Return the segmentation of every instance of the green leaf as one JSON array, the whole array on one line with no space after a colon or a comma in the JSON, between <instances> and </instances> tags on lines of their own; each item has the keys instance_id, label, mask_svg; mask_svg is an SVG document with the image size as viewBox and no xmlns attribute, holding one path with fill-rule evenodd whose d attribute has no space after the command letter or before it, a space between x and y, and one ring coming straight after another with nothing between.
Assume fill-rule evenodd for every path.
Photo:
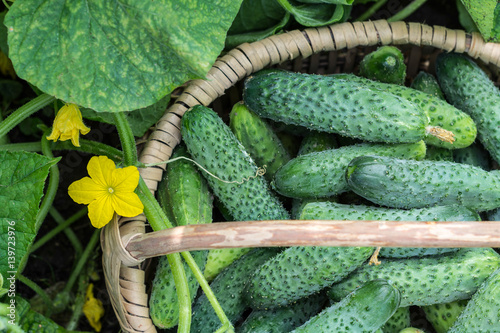
<instances>
[{"instance_id":1,"label":"green leaf","mask_svg":"<svg viewBox=\"0 0 500 333\"><path fill-rule=\"evenodd\" d=\"M168 105L170 98L169 94L158 102L150 106L133 111L126 111L125 113L126 117L130 124L134 136L139 137L143 136L149 128L155 124L163 115ZM114 124L114 118L112 113L106 112L97 112L90 109L82 108L81 111L83 117L88 119L102 122L110 124Z\"/></svg>"},{"instance_id":2,"label":"green leaf","mask_svg":"<svg viewBox=\"0 0 500 333\"><path fill-rule=\"evenodd\" d=\"M462 3L472 19L484 39L489 42L500 42L500 3L496 0L461 0Z\"/></svg>"},{"instance_id":3,"label":"green leaf","mask_svg":"<svg viewBox=\"0 0 500 333\"><path fill-rule=\"evenodd\" d=\"M152 1L130 0L15 0L5 19L8 30L9 54L18 75L43 91L64 101L101 112L129 111L152 105L187 80L204 77L222 50L227 31L238 11L242 0L186 0L181 3L175 0L160 0Z\"/></svg>"},{"instance_id":4,"label":"green leaf","mask_svg":"<svg viewBox=\"0 0 500 333\"><path fill-rule=\"evenodd\" d=\"M0 195L0 273L6 280L18 270L19 264L27 253L33 240L36 235L35 222L44 186L50 167L60 159L51 159L39 154L20 151L16 152L0 151Z\"/></svg>"},{"instance_id":5,"label":"green leaf","mask_svg":"<svg viewBox=\"0 0 500 333\"><path fill-rule=\"evenodd\" d=\"M349 17L351 6L349 5L342 5L318 3L305 4L292 0L277 0L285 10L292 14L296 21L300 24L307 27L313 27L322 26L345 21ZM349 0L345 2L353 2Z\"/></svg>"},{"instance_id":6,"label":"green leaf","mask_svg":"<svg viewBox=\"0 0 500 333\"><path fill-rule=\"evenodd\" d=\"M458 16L461 26L468 32L470 32L479 31L475 23L467 10L460 0L456 0L457 9L459 14Z\"/></svg>"},{"instance_id":7,"label":"green leaf","mask_svg":"<svg viewBox=\"0 0 500 333\"><path fill-rule=\"evenodd\" d=\"M45 333L65 333L68 331L66 329L54 322L54 321L31 309L28 301L20 297L15 297L16 305L16 320L19 327L23 330L28 333L32 332Z\"/></svg>"}]
</instances>

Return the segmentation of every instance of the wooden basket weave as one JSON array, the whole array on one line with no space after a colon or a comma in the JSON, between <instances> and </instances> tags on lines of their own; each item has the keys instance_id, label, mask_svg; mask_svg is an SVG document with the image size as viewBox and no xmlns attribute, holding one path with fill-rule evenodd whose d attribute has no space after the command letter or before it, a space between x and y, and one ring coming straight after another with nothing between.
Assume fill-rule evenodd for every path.
<instances>
[{"instance_id":1,"label":"wooden basket weave","mask_svg":"<svg viewBox=\"0 0 500 333\"><path fill-rule=\"evenodd\" d=\"M500 247L500 226L495 222L482 222L480 229L466 222L418 223L404 222L356 221L274 221L213 223L208 225L179 227L159 232L146 232L147 221L144 214L133 218L117 217L102 230L101 243L103 251L103 266L108 292L117 317L124 332L157 332L149 316L148 299L145 281L145 259L169 253L190 250L230 247L286 246L303 245L348 246L489 247ZM287 64L292 70L319 73L352 72L360 57L360 50L382 45L396 45L410 49L406 54L409 77L414 76L420 70L426 70L438 52L449 51L464 53L494 67L500 67L500 44L486 43L479 34L416 23L395 22L375 21L336 24L331 26L292 31L249 44L240 45L217 60L207 75L207 79L191 81L158 123L141 152L140 161L144 163L156 163L168 160L174 147L180 142L180 121L184 113L194 105L222 105L224 97L232 106L240 97L227 92L249 74L273 65ZM158 166L139 170L150 190L154 193L165 169L165 164ZM231 109L226 104L226 114Z\"/></svg>"}]
</instances>

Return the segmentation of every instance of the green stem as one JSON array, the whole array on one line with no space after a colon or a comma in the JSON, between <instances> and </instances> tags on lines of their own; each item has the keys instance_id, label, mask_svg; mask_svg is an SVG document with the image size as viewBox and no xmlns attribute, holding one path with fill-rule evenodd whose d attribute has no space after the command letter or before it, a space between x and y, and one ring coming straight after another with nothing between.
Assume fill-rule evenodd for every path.
<instances>
[{"instance_id":1,"label":"green stem","mask_svg":"<svg viewBox=\"0 0 500 333\"><path fill-rule=\"evenodd\" d=\"M176 289L177 299L178 297L179 315L178 328L177 333L189 333L191 325L191 300L188 282L186 274L179 253L167 255L167 259L169 263L172 273Z\"/></svg>"},{"instance_id":2,"label":"green stem","mask_svg":"<svg viewBox=\"0 0 500 333\"><path fill-rule=\"evenodd\" d=\"M388 0L380 0L376 2L370 7L362 14L357 18L356 19L355 21L364 21L371 17L375 12L383 6Z\"/></svg>"},{"instance_id":3,"label":"green stem","mask_svg":"<svg viewBox=\"0 0 500 333\"><path fill-rule=\"evenodd\" d=\"M409 16L427 1L428 0L415 0L409 4L404 8L400 11L388 19L387 20L388 22L392 22L404 20L405 19Z\"/></svg>"},{"instance_id":4,"label":"green stem","mask_svg":"<svg viewBox=\"0 0 500 333\"><path fill-rule=\"evenodd\" d=\"M227 317L224 311L220 305L215 295L211 289L201 270L199 268L195 261L190 252L181 252L181 254L193 273L194 275L212 306L222 324L222 329L225 329L220 332L233 332L233 328L231 322Z\"/></svg>"},{"instance_id":5,"label":"green stem","mask_svg":"<svg viewBox=\"0 0 500 333\"><path fill-rule=\"evenodd\" d=\"M132 130L124 112L114 112L113 115L115 123L120 139L124 157L124 162L126 166L137 165L137 150L134 136Z\"/></svg>"},{"instance_id":6,"label":"green stem","mask_svg":"<svg viewBox=\"0 0 500 333\"><path fill-rule=\"evenodd\" d=\"M10 140L9 142L9 138L6 134L5 136L1 136L0 139L0 145L9 144ZM0 124L3 120L3 116L1 110L0 111Z\"/></svg>"},{"instance_id":7,"label":"green stem","mask_svg":"<svg viewBox=\"0 0 500 333\"><path fill-rule=\"evenodd\" d=\"M82 313L83 311L83 306L86 300L86 291L88 287L89 283L89 279L88 274L80 274L78 281L78 289L76 297L72 307L72 313L71 317L66 326L66 331L73 331L76 329Z\"/></svg>"},{"instance_id":8,"label":"green stem","mask_svg":"<svg viewBox=\"0 0 500 333\"><path fill-rule=\"evenodd\" d=\"M52 301L46 292L39 286L37 284L26 277L18 273L17 278L17 279L24 284L34 291L42 300L48 308L46 316L49 317L53 309Z\"/></svg>"},{"instance_id":9,"label":"green stem","mask_svg":"<svg viewBox=\"0 0 500 333\"><path fill-rule=\"evenodd\" d=\"M0 137L4 136L12 129L16 126L22 121L31 115L50 103L55 100L55 97L46 94L42 94L33 99L29 102L22 106L11 114L4 120L0 124Z\"/></svg>"},{"instance_id":10,"label":"green stem","mask_svg":"<svg viewBox=\"0 0 500 333\"><path fill-rule=\"evenodd\" d=\"M97 244L99 240L100 234L100 229L96 229L92 235L90 240L81 256L78 261L65 286L63 292L69 293L89 258L90 254L94 251Z\"/></svg>"},{"instance_id":11,"label":"green stem","mask_svg":"<svg viewBox=\"0 0 500 333\"><path fill-rule=\"evenodd\" d=\"M138 187L138 191L136 191L144 206L144 212L147 218L149 223L154 231L162 230L173 227L173 225L168 219L164 212L142 178L141 176L140 178Z\"/></svg>"},{"instance_id":12,"label":"green stem","mask_svg":"<svg viewBox=\"0 0 500 333\"><path fill-rule=\"evenodd\" d=\"M8 151L20 151L37 152L41 152L41 142L39 141L35 141L37 142L17 143L1 144L0 147L0 152L1 150Z\"/></svg>"},{"instance_id":13,"label":"green stem","mask_svg":"<svg viewBox=\"0 0 500 333\"><path fill-rule=\"evenodd\" d=\"M30 253L34 252L49 241L63 230L75 249L75 255L78 259L83 251L81 243L76 235L69 227L73 223L83 217L87 212L87 206L65 220L56 209L53 207L48 211L54 219L59 225L52 229L46 234L34 243L30 249Z\"/></svg>"}]
</instances>

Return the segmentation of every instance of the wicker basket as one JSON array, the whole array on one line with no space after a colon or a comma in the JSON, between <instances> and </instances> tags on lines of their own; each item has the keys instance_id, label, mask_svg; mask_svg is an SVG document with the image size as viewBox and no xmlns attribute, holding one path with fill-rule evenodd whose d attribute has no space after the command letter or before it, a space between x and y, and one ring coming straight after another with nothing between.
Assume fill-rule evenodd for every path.
<instances>
[{"instance_id":1,"label":"wicker basket","mask_svg":"<svg viewBox=\"0 0 500 333\"><path fill-rule=\"evenodd\" d=\"M145 268L148 258L178 251L230 247L282 246L305 245L347 246L494 247L500 247L500 228L497 223L482 222L480 230L466 222L414 223L409 222L319 221L227 222L200 226L185 226L159 232L146 232L147 221L144 214L133 218L116 218L104 228L101 237L104 271L108 292L120 325L125 332L157 332L149 316ZM185 111L196 104L211 105L227 115L231 106L242 98L236 86L243 78L263 68L275 65L283 66L295 71L318 73L353 72L363 55L381 45L397 45L404 50L409 77L413 77L421 70L431 70L436 54L442 51L465 53L496 69L500 66L500 44L485 43L479 34L416 23L373 21L336 24L331 26L289 32L235 48L220 58L208 73L207 80L196 80L188 83L183 92L160 120L140 154L140 160L144 163L156 163L168 160L174 147L180 142L180 121ZM161 167L151 167L140 171L150 190L154 193L165 169L164 163ZM269 228L273 237L262 238L262 228ZM296 232L280 238L280 229L289 231L291 227ZM172 242L172 233L182 236L179 241Z\"/></svg>"}]
</instances>

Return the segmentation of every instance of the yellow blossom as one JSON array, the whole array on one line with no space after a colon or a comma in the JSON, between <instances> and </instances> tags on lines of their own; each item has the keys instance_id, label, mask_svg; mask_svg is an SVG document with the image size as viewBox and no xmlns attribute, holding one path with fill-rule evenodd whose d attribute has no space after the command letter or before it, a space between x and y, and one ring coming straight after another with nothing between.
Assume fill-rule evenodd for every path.
<instances>
[{"instance_id":1,"label":"yellow blossom","mask_svg":"<svg viewBox=\"0 0 500 333\"><path fill-rule=\"evenodd\" d=\"M93 285L91 282L88 286L86 293L86 300L83 306L83 312L87 319L90 325L93 327L95 331L100 332L102 327L100 320L104 314L104 310L102 302L94 297L93 290Z\"/></svg>"},{"instance_id":2,"label":"yellow blossom","mask_svg":"<svg viewBox=\"0 0 500 333\"><path fill-rule=\"evenodd\" d=\"M16 74L11 61L1 50L0 52L0 73L2 73L2 75L9 75L12 79L16 79Z\"/></svg>"},{"instance_id":3,"label":"yellow blossom","mask_svg":"<svg viewBox=\"0 0 500 333\"><path fill-rule=\"evenodd\" d=\"M63 141L71 139L73 145L79 148L79 132L83 135L87 134L90 130L90 128L86 127L83 122L81 113L77 105L73 104L65 104L58 112L54 120L53 126L51 134L46 139L55 141L59 140Z\"/></svg>"},{"instance_id":4,"label":"yellow blossom","mask_svg":"<svg viewBox=\"0 0 500 333\"><path fill-rule=\"evenodd\" d=\"M107 224L113 217L114 212L122 216L129 217L137 216L143 212L144 207L138 196L134 191L138 185L139 179L139 170L134 166L130 166L123 168L116 168L115 163L105 156L93 156L86 167L90 177L85 177L72 183L68 189L68 193L75 202L88 205L88 216L93 226L97 228L101 228Z\"/></svg>"}]
</instances>

